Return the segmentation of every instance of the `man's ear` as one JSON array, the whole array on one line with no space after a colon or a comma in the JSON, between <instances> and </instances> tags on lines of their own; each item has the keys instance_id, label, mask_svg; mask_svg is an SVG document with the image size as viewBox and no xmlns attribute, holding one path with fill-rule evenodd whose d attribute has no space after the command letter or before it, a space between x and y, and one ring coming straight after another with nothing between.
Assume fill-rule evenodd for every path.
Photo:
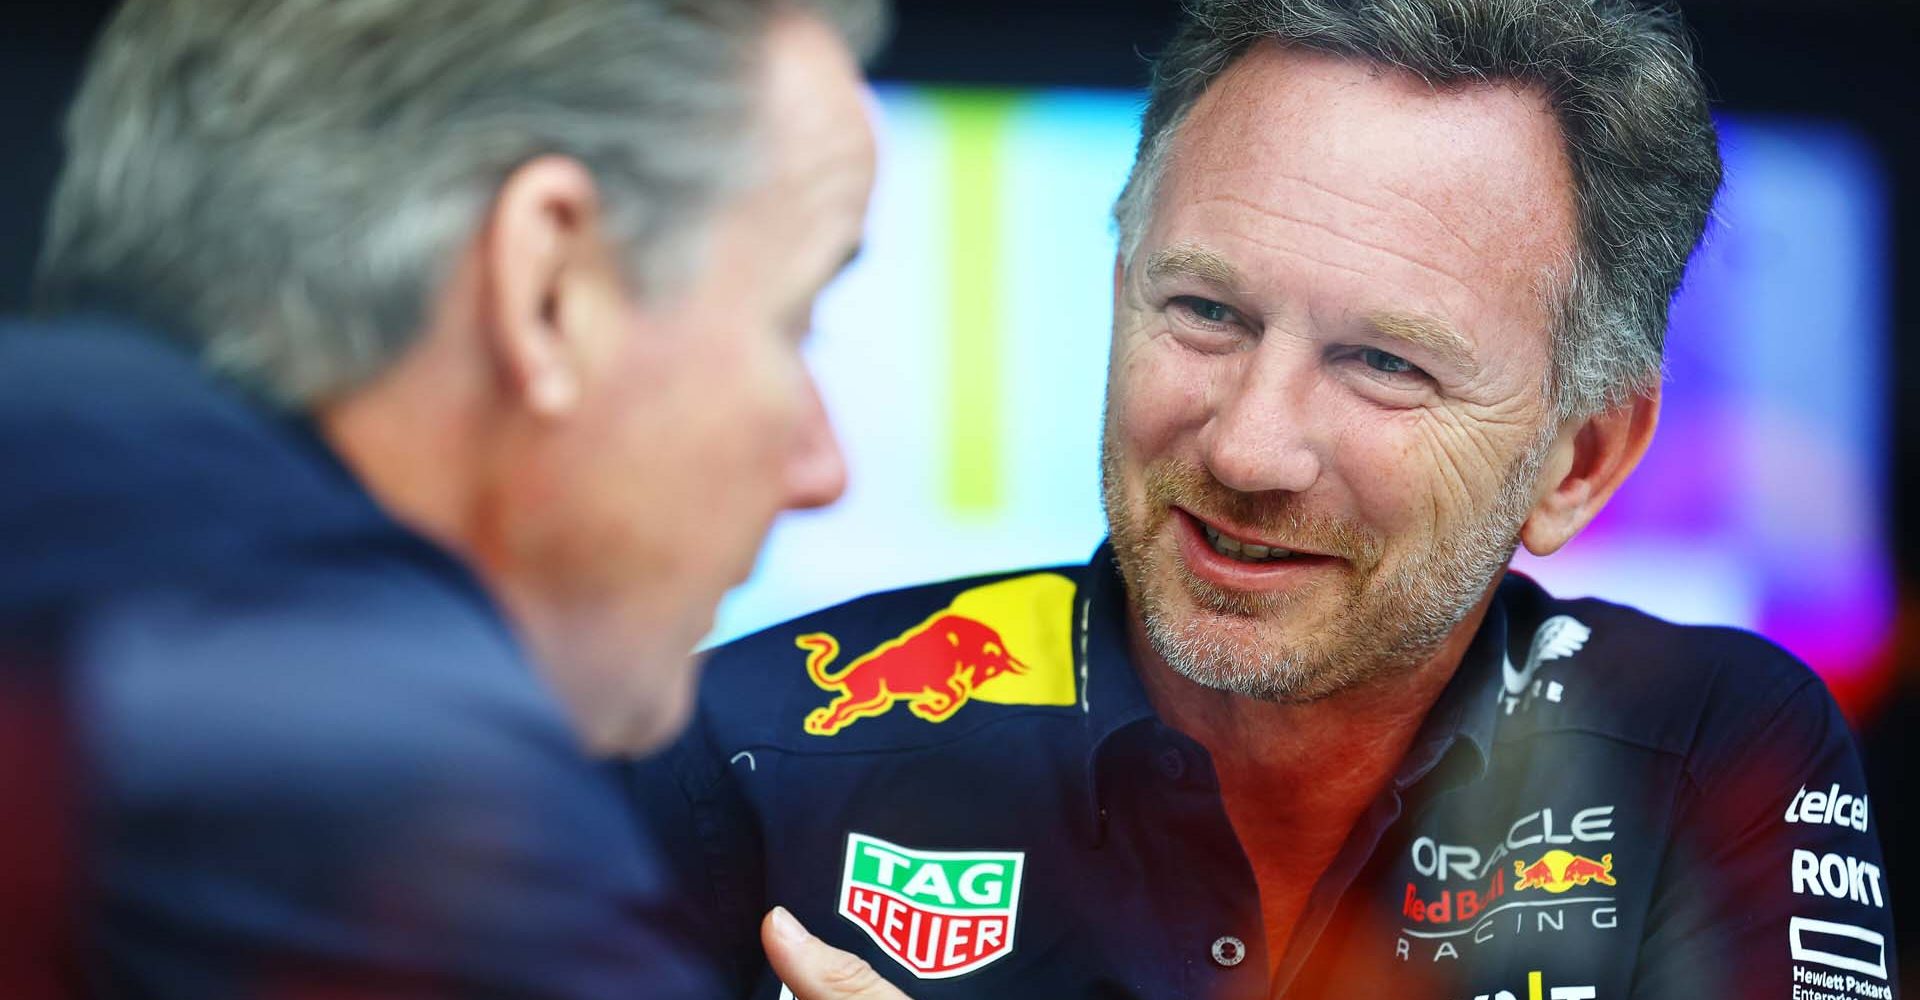
<instances>
[{"instance_id":1,"label":"man's ear","mask_svg":"<svg viewBox=\"0 0 1920 1000\"><path fill-rule=\"evenodd\" d=\"M1520 531L1520 541L1536 556L1551 555L1578 534L1600 511L1646 453L1658 421L1660 390L1656 389L1563 428L1551 448L1540 477L1535 504Z\"/></svg>"},{"instance_id":2,"label":"man's ear","mask_svg":"<svg viewBox=\"0 0 1920 1000\"><path fill-rule=\"evenodd\" d=\"M574 159L545 155L521 165L503 183L493 203L481 249L485 319L482 328L505 395L541 417L558 417L572 410L583 393L590 346L580 341L588 332L577 328L578 304L567 300L584 292L580 281L597 254L598 193L590 172Z\"/></svg>"}]
</instances>

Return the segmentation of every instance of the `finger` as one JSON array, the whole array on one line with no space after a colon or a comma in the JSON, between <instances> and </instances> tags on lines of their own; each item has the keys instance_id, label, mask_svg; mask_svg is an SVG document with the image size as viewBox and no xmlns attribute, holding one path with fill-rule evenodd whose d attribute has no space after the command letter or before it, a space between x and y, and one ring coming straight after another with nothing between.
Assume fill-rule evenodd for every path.
<instances>
[{"instance_id":1,"label":"finger","mask_svg":"<svg viewBox=\"0 0 1920 1000\"><path fill-rule=\"evenodd\" d=\"M834 948L811 934L784 907L775 907L763 921L761 938L773 969L797 1000L908 1000L906 996L881 977L867 962L847 952Z\"/></svg>"}]
</instances>

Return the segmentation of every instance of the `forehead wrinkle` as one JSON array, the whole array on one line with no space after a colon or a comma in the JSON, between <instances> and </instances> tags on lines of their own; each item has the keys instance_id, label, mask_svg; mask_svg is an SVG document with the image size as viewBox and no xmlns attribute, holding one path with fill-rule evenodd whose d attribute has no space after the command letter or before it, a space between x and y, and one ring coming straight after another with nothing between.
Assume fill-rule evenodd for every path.
<instances>
[{"instance_id":1,"label":"forehead wrinkle","mask_svg":"<svg viewBox=\"0 0 1920 1000\"><path fill-rule=\"evenodd\" d=\"M1417 208L1431 218L1443 231L1469 253L1477 251L1477 247L1462 234L1455 224L1449 222L1423 201L1397 189L1389 183L1383 182L1378 185L1378 189L1413 207Z\"/></svg>"},{"instance_id":2,"label":"forehead wrinkle","mask_svg":"<svg viewBox=\"0 0 1920 1000\"><path fill-rule=\"evenodd\" d=\"M1269 251L1306 261L1319 266L1328 268L1370 280L1377 278L1376 274L1367 270L1336 262L1291 246L1264 241L1254 237L1242 234L1236 234L1241 240Z\"/></svg>"},{"instance_id":3,"label":"forehead wrinkle","mask_svg":"<svg viewBox=\"0 0 1920 1000\"><path fill-rule=\"evenodd\" d=\"M1478 376L1482 370L1466 338L1446 322L1433 317L1416 313L1382 312L1368 315L1364 322L1383 336L1417 345L1442 356L1469 378Z\"/></svg>"},{"instance_id":4,"label":"forehead wrinkle","mask_svg":"<svg viewBox=\"0 0 1920 1000\"><path fill-rule=\"evenodd\" d=\"M1455 225L1448 222L1423 201L1397 189L1387 182L1379 182L1375 188L1417 209L1430 218L1450 237L1470 252L1476 247L1461 234ZM1289 180L1339 201L1376 212L1381 210L1379 206L1365 200L1348 195L1303 176L1289 176ZM1307 220L1284 216L1308 224Z\"/></svg>"},{"instance_id":5,"label":"forehead wrinkle","mask_svg":"<svg viewBox=\"0 0 1920 1000\"><path fill-rule=\"evenodd\" d=\"M1226 202L1278 221L1319 230L1350 244L1390 255L1415 267L1444 279L1472 295L1477 295L1475 289L1458 276L1443 268L1411 256L1402 250L1386 243L1361 239L1325 223L1291 214L1238 195L1224 194L1206 200L1206 202ZM1286 249L1262 240L1249 240L1272 249Z\"/></svg>"},{"instance_id":6,"label":"forehead wrinkle","mask_svg":"<svg viewBox=\"0 0 1920 1000\"><path fill-rule=\"evenodd\" d=\"M1148 280L1154 280L1182 276L1193 277L1230 290L1236 290L1242 286L1238 270L1219 253L1193 242L1183 241L1153 252L1148 259L1145 270Z\"/></svg>"}]
</instances>

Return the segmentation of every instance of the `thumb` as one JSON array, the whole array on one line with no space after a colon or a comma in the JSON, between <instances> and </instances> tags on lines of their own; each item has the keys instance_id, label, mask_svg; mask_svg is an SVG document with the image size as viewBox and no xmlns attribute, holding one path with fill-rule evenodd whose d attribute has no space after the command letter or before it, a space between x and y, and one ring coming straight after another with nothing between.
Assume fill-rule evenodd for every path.
<instances>
[{"instance_id":1,"label":"thumb","mask_svg":"<svg viewBox=\"0 0 1920 1000\"><path fill-rule=\"evenodd\" d=\"M868 963L854 955L832 947L811 934L784 907L775 907L762 922L761 938L773 970L797 1000L910 1000L881 977Z\"/></svg>"}]
</instances>

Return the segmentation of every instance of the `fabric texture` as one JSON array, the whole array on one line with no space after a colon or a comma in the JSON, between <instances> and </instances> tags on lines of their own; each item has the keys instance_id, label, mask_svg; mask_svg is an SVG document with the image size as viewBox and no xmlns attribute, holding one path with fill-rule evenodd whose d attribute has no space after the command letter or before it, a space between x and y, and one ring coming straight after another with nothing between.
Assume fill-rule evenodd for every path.
<instances>
[{"instance_id":1,"label":"fabric texture","mask_svg":"<svg viewBox=\"0 0 1920 1000\"><path fill-rule=\"evenodd\" d=\"M634 767L633 788L679 866L702 875L688 889L700 936L732 970L734 995L770 998L779 990L750 942L752 917L781 903L827 941L860 954L915 998L1168 998L1347 997L1704 1000L1775 996L1892 997L1895 973L1881 852L1854 745L1822 682L1788 654L1748 632L1676 625L1600 600L1557 600L1522 575L1509 573L1462 663L1391 780L1316 886L1285 955L1267 955L1255 879L1226 814L1206 750L1156 718L1126 652L1124 591L1105 548L1088 564L920 587L860 599L739 640L712 655L694 729L664 758ZM1018 879L1014 908L970 905L957 875ZM1072 696L1059 704L1047 676L1070 679Z\"/></svg>"},{"instance_id":2,"label":"fabric texture","mask_svg":"<svg viewBox=\"0 0 1920 1000\"><path fill-rule=\"evenodd\" d=\"M487 595L457 560L386 516L308 426L260 406L202 372L162 335L94 316L0 331L0 638L58 664L79 771L77 953L91 994L162 998L713 997L717 986L680 934L663 859L638 832L616 768L583 755L558 702L529 665Z\"/></svg>"}]
</instances>

